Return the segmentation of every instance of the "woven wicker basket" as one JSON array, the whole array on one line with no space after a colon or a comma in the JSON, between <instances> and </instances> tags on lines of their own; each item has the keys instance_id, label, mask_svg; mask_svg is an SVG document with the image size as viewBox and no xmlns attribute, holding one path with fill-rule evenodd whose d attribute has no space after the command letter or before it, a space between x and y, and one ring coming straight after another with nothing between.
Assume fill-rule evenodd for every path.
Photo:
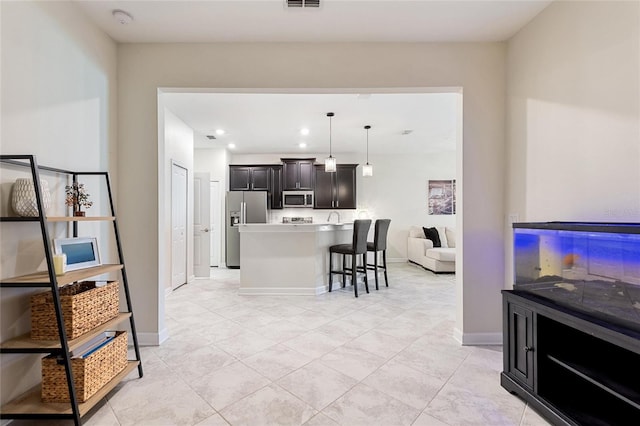
<instances>
[{"instance_id":1,"label":"woven wicker basket","mask_svg":"<svg viewBox=\"0 0 640 426\"><path fill-rule=\"evenodd\" d=\"M71 366L74 377L75 391L79 402L84 402L92 396L126 367L127 363L127 334L125 330L117 333L115 338L110 342L85 358L77 358L71 359ZM42 359L42 390L41 394L43 402L66 402L70 401L65 369L64 365L60 365L53 354Z\"/></svg>"},{"instance_id":2,"label":"woven wicker basket","mask_svg":"<svg viewBox=\"0 0 640 426\"><path fill-rule=\"evenodd\" d=\"M62 310L67 338L73 339L93 329L118 315L119 309L119 281L109 281L106 286L96 287L95 281L84 281L65 286L59 290ZM59 340L58 330L52 295L49 291L36 294L31 297L31 338L39 340Z\"/></svg>"}]
</instances>

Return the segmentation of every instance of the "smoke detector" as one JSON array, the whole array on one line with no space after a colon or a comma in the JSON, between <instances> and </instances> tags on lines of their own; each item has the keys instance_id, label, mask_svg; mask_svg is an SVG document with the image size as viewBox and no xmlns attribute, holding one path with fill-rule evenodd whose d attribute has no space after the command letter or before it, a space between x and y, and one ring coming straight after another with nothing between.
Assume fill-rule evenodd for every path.
<instances>
[{"instance_id":1,"label":"smoke detector","mask_svg":"<svg viewBox=\"0 0 640 426\"><path fill-rule=\"evenodd\" d=\"M116 9L117 10L113 10L112 14L114 18L118 23L122 25L126 25L132 22L133 20L132 16L126 12L122 10Z\"/></svg>"},{"instance_id":2,"label":"smoke detector","mask_svg":"<svg viewBox=\"0 0 640 426\"><path fill-rule=\"evenodd\" d=\"M320 6L320 0L285 0L285 6L289 8L319 8Z\"/></svg>"},{"instance_id":3,"label":"smoke detector","mask_svg":"<svg viewBox=\"0 0 640 426\"><path fill-rule=\"evenodd\" d=\"M413 131L414 130L406 129L408 130L403 130L401 131L401 135L408 135L412 133Z\"/></svg>"}]
</instances>

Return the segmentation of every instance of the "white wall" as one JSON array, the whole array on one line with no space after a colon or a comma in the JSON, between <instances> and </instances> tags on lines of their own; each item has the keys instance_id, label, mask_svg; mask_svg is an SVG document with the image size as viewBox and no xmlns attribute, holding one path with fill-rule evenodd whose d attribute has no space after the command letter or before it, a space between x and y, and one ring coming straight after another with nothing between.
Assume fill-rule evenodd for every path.
<instances>
[{"instance_id":1,"label":"white wall","mask_svg":"<svg viewBox=\"0 0 640 426\"><path fill-rule=\"evenodd\" d=\"M164 112L164 166L163 170L164 190L165 208L161 209L160 213L164 219L161 222L160 231L162 236L160 246L170 251L161 254L161 259L167 254L171 259L172 235L171 229L172 221L170 206L172 198L171 190L172 170L172 163L188 170L187 182L188 186L187 193L187 233L186 238L187 258L186 276L189 281L193 280L194 276L193 264L194 246L193 224L194 192L193 178L194 172L194 130L165 107ZM163 288L168 289L172 288L171 269L172 262L161 262L165 272L160 275L166 277Z\"/></svg>"},{"instance_id":2,"label":"white wall","mask_svg":"<svg viewBox=\"0 0 640 426\"><path fill-rule=\"evenodd\" d=\"M508 137L507 212L518 213L520 221L587 221L640 222L640 2L554 2L508 42ZM512 267L506 273L507 287L512 285ZM508 253L511 245L507 238Z\"/></svg>"},{"instance_id":3,"label":"white wall","mask_svg":"<svg viewBox=\"0 0 640 426\"><path fill-rule=\"evenodd\" d=\"M456 151L433 154L401 154L369 155L369 161L374 167L373 177L362 177L362 165L364 161L364 154L344 153L334 153L339 163L359 164L356 175L357 185L357 210L339 210L342 221L352 221L358 218L391 218L392 222L389 230L387 256L389 261L407 261L407 242L408 230L411 225L428 226L442 225L456 227L456 215L428 215L427 200L427 180L456 179ZM302 153L258 155L231 155L231 164L279 164L281 158L316 158L316 162L321 163L328 153ZM313 217L315 222L326 222L331 210L290 209L270 210L270 218L272 222L281 222L284 216L298 216Z\"/></svg>"},{"instance_id":4,"label":"white wall","mask_svg":"<svg viewBox=\"0 0 640 426\"><path fill-rule=\"evenodd\" d=\"M156 180L158 163L157 88L206 88L251 91L256 88L287 89L388 88L462 88L464 94L463 137L458 150L461 154L457 161L458 190L464 200L464 207L460 199L457 227L464 237L458 246L459 258L457 274L458 313L457 320L458 335L468 342L467 335L479 334L481 340L488 336L497 341L501 333L501 304L499 290L503 287L504 271L503 217L505 60L506 46L502 43L421 44L405 43L334 44L262 43L180 44L130 44L118 46L118 63L119 173L121 179L135 181L149 190L142 193L124 185L119 188L125 221L122 226L128 251L135 253L134 266L129 268L131 279L138 285L133 300L159 300L158 283L166 278L159 276L158 257L152 249L158 246L158 218L150 217L143 222L135 219L140 211L164 208L159 202ZM157 320L143 318L139 321L139 330L151 333L159 333Z\"/></svg>"},{"instance_id":5,"label":"white wall","mask_svg":"<svg viewBox=\"0 0 640 426\"><path fill-rule=\"evenodd\" d=\"M225 264L226 255L225 234L225 193L228 187L228 165L229 163L227 150L223 148L214 148L210 149L196 149L194 152L194 172L209 172L211 181L218 181L220 184L220 194L221 196L219 201L221 217L218 225L219 233L220 257L219 261L221 266ZM196 133L195 138L205 139L204 135Z\"/></svg>"},{"instance_id":6,"label":"white wall","mask_svg":"<svg viewBox=\"0 0 640 426\"><path fill-rule=\"evenodd\" d=\"M2 154L36 154L39 164L77 171L115 171L117 157L115 108L116 104L116 44L94 26L70 2L0 2L1 82L1 117L0 144ZM33 272L44 257L41 235L36 224L4 223L0 229L1 273L3 279L18 273ZM3 355L0 385L0 403L4 403L40 381L40 356ZM0 342L30 330L29 291L3 288L0 304ZM54 205L51 210L56 214L64 214L64 180L50 174L42 174L50 185ZM0 173L1 214L6 214L8 198L15 173L4 167ZM50 229L52 235L65 235L66 229L57 225ZM90 192L94 201L104 192ZM102 211L103 206L95 205L89 212ZM95 236L104 235L98 226ZM117 176L112 176L114 190Z\"/></svg>"}]
</instances>

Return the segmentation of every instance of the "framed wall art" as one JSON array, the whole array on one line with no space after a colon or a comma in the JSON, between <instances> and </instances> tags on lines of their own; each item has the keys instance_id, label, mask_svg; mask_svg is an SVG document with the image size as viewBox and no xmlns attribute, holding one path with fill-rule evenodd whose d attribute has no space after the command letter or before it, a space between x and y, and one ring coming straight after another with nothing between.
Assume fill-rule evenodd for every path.
<instances>
[{"instance_id":1,"label":"framed wall art","mask_svg":"<svg viewBox=\"0 0 640 426\"><path fill-rule=\"evenodd\" d=\"M456 200L455 196L456 190L456 180L428 180L428 193L427 198L428 210L428 214L433 215L452 215L456 213Z\"/></svg>"}]
</instances>

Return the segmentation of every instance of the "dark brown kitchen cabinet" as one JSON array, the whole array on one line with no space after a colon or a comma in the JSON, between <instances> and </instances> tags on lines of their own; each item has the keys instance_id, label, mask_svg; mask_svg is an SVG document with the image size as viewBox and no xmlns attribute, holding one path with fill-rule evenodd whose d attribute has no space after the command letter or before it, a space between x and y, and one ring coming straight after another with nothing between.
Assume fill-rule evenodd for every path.
<instances>
[{"instance_id":1,"label":"dark brown kitchen cabinet","mask_svg":"<svg viewBox=\"0 0 640 426\"><path fill-rule=\"evenodd\" d=\"M267 198L268 208L273 209L282 209L282 165L229 165L229 191L268 191Z\"/></svg>"},{"instance_id":2,"label":"dark brown kitchen cabinet","mask_svg":"<svg viewBox=\"0 0 640 426\"><path fill-rule=\"evenodd\" d=\"M325 172L324 165L316 165L314 169L315 174L314 201L314 208L319 209L355 209L357 204L356 187L356 172L357 164L338 164L336 172Z\"/></svg>"},{"instance_id":3,"label":"dark brown kitchen cabinet","mask_svg":"<svg viewBox=\"0 0 640 426\"><path fill-rule=\"evenodd\" d=\"M283 209L282 188L282 182L283 166L278 165L276 166L270 166L270 184L268 198L268 208L275 209Z\"/></svg>"},{"instance_id":4,"label":"dark brown kitchen cabinet","mask_svg":"<svg viewBox=\"0 0 640 426\"><path fill-rule=\"evenodd\" d=\"M237 166L231 165L229 168L229 188L231 191L238 190L269 190L270 170L270 166Z\"/></svg>"},{"instance_id":5,"label":"dark brown kitchen cabinet","mask_svg":"<svg viewBox=\"0 0 640 426\"><path fill-rule=\"evenodd\" d=\"M313 190L314 166L315 158L295 159L282 158L283 166L283 190Z\"/></svg>"}]
</instances>

